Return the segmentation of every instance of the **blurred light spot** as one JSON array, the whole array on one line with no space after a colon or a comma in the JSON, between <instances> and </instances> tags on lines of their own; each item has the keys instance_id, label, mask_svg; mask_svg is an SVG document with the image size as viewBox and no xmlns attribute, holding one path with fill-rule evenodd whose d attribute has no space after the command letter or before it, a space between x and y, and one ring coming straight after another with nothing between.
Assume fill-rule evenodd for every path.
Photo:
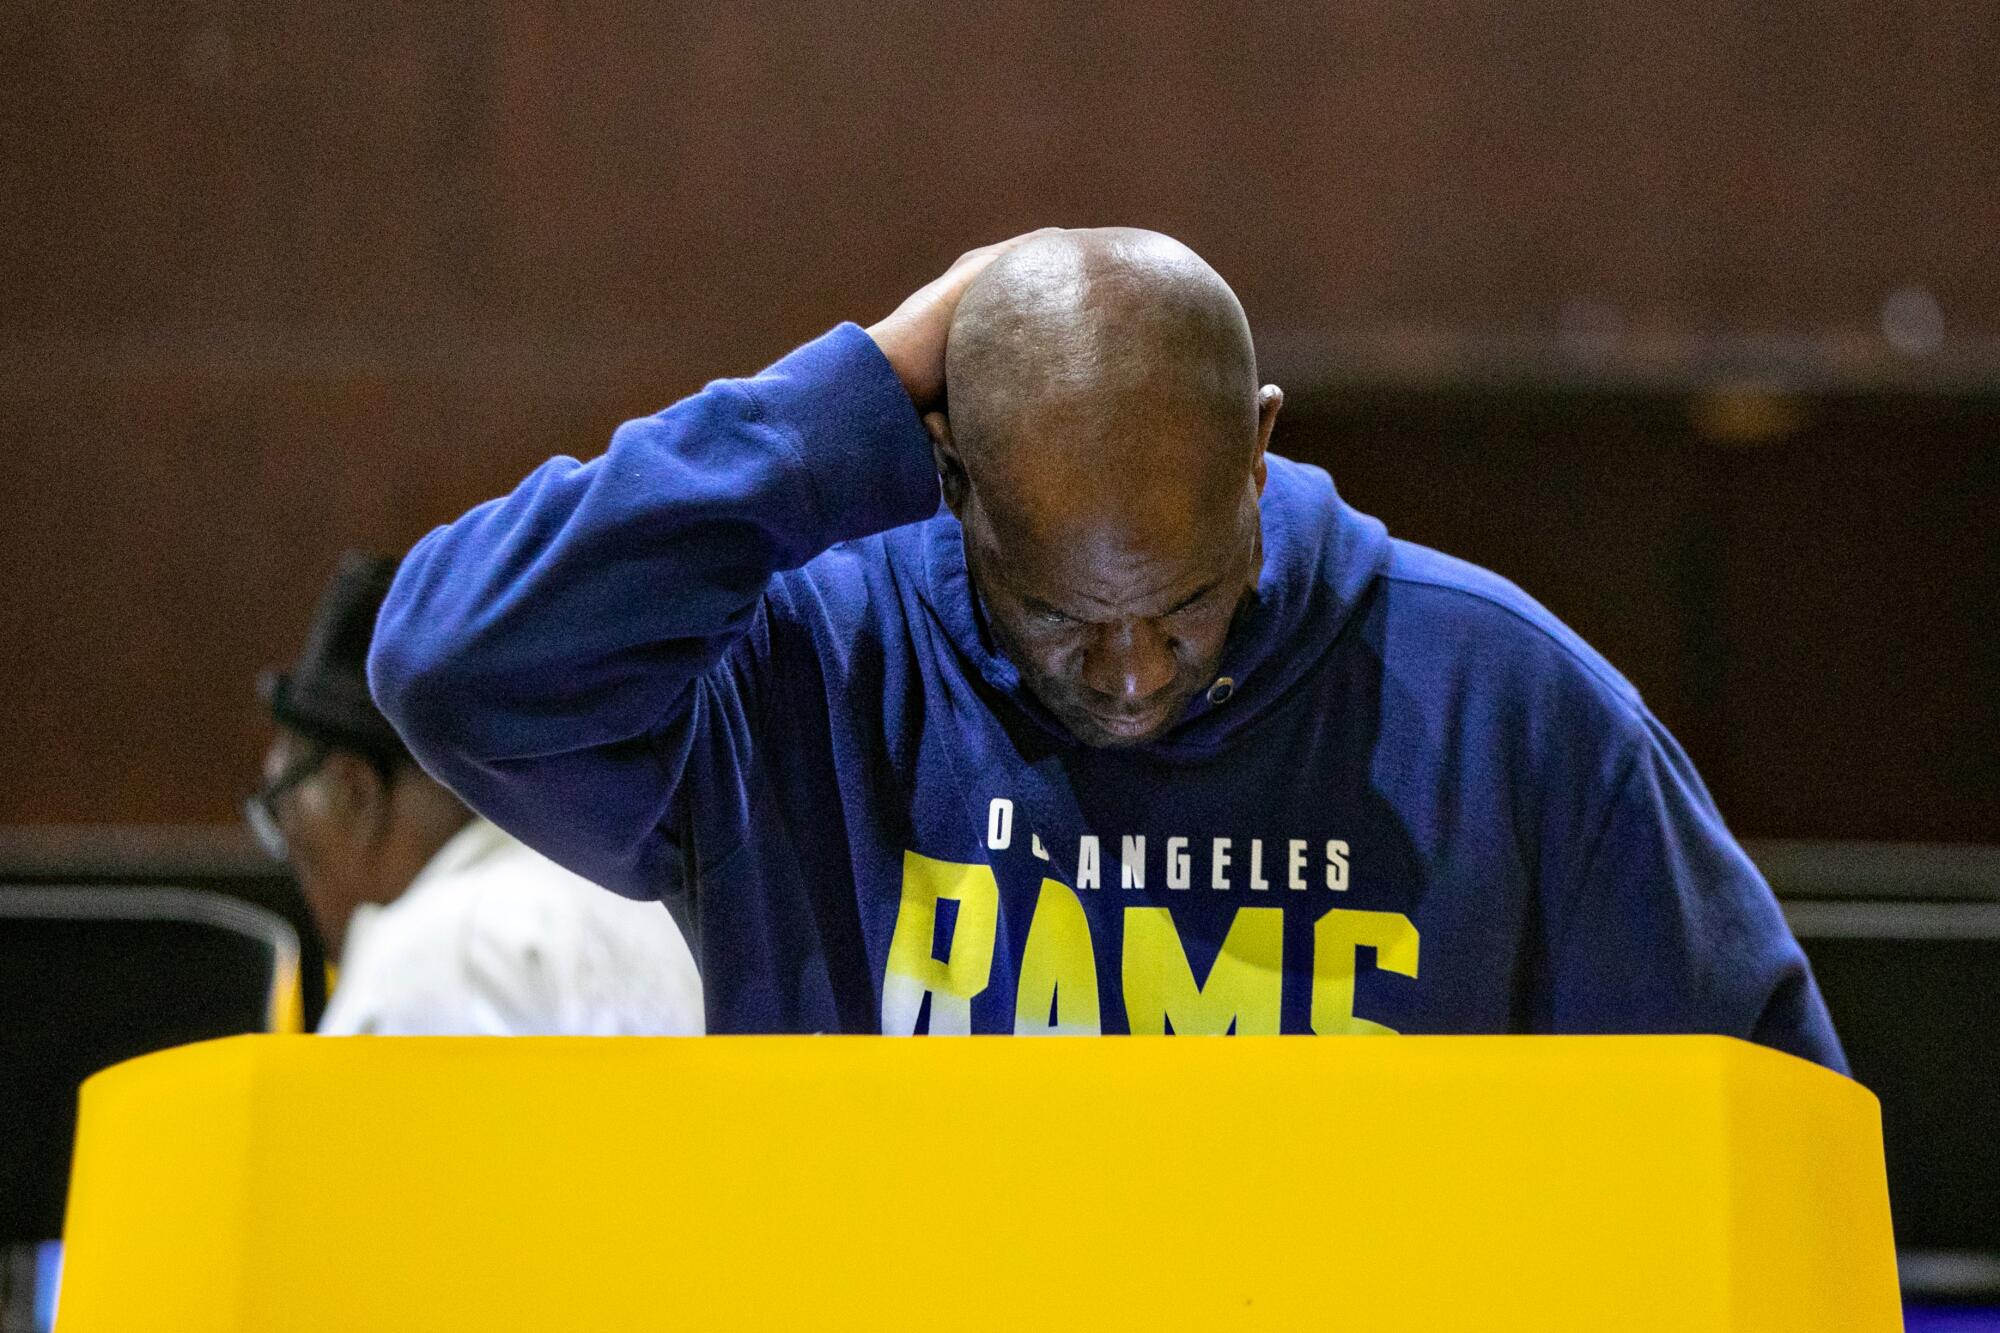
<instances>
[{"instance_id":1,"label":"blurred light spot","mask_svg":"<svg viewBox=\"0 0 2000 1333\"><path fill-rule=\"evenodd\" d=\"M1920 357L1935 353L1944 341L1944 317L1939 304L1929 291L1913 284L1894 291L1885 299L1881 311L1881 328L1884 338L1899 352L1907 356Z\"/></svg>"},{"instance_id":2,"label":"blurred light spot","mask_svg":"<svg viewBox=\"0 0 2000 1333\"><path fill-rule=\"evenodd\" d=\"M1767 443L1793 434L1804 424L1805 410L1797 399L1769 385L1751 382L1723 385L1697 396L1690 408L1694 426L1701 436L1714 442L1733 445L1751 445Z\"/></svg>"},{"instance_id":3,"label":"blurred light spot","mask_svg":"<svg viewBox=\"0 0 2000 1333\"><path fill-rule=\"evenodd\" d=\"M210 23L202 26L190 37L183 51L182 66L186 78L195 85L205 87L218 85L228 78L233 60L233 47L227 28L220 23Z\"/></svg>"},{"instance_id":4,"label":"blurred light spot","mask_svg":"<svg viewBox=\"0 0 2000 1333\"><path fill-rule=\"evenodd\" d=\"M1624 318L1616 308L1604 302L1588 298L1573 298L1564 303L1559 313L1558 336L1565 351L1571 356L1586 359L1600 359L1613 353L1624 336Z\"/></svg>"}]
</instances>

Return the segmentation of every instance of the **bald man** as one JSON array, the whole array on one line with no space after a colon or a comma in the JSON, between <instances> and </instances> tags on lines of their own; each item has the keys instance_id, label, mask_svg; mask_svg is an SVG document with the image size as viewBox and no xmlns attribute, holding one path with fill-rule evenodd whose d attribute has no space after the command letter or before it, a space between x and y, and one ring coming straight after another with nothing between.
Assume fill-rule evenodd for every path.
<instances>
[{"instance_id":1,"label":"bald man","mask_svg":"<svg viewBox=\"0 0 2000 1333\"><path fill-rule=\"evenodd\" d=\"M1266 453L1283 394L1259 381L1248 323L1228 285L1185 246L1151 232L1046 230L969 253L871 329L844 324L750 379L719 381L656 416L625 424L594 462L560 458L422 542L404 562L377 628L370 673L378 701L424 764L484 815L591 881L670 904L697 950L712 1031L1085 1033L1714 1032L1755 1039L1841 1069L1842 1054L1803 955L1681 750L1622 677L1528 596L1494 575L1389 535L1340 499L1326 474Z\"/></svg>"}]
</instances>

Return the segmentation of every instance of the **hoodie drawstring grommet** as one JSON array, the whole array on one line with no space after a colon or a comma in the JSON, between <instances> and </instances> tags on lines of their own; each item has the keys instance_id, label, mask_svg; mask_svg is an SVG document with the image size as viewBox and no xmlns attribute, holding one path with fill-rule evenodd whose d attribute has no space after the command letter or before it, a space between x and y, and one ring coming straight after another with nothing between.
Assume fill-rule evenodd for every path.
<instances>
[{"instance_id":1,"label":"hoodie drawstring grommet","mask_svg":"<svg viewBox=\"0 0 2000 1333\"><path fill-rule=\"evenodd\" d=\"M1225 702L1233 695L1235 686L1232 677L1222 677L1217 679L1207 692L1207 698L1211 704L1220 704Z\"/></svg>"}]
</instances>

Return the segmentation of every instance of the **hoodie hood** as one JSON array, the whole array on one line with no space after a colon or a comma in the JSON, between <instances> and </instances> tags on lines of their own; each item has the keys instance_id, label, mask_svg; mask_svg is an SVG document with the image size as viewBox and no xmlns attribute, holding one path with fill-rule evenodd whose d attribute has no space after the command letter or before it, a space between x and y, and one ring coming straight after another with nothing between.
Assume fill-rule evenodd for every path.
<instances>
[{"instance_id":1,"label":"hoodie hood","mask_svg":"<svg viewBox=\"0 0 2000 1333\"><path fill-rule=\"evenodd\" d=\"M1267 453L1267 481L1260 503L1265 555L1256 590L1231 630L1216 678L1230 680L1232 688L1219 700L1200 692L1166 733L1131 752L1164 759L1206 757L1225 747L1237 733L1273 708L1326 654L1389 557L1390 543L1383 523L1345 504L1326 471ZM1015 664L998 649L984 629L966 563L962 528L947 509L916 528L922 597L934 622L968 674L978 677L1062 746L1077 744L1068 731L1032 696Z\"/></svg>"}]
</instances>

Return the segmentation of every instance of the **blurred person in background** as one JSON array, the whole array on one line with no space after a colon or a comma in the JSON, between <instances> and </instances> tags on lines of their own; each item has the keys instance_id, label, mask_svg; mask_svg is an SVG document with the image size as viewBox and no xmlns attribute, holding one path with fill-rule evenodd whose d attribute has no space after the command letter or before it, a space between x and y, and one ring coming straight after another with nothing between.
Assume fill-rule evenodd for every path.
<instances>
[{"instance_id":1,"label":"blurred person in background","mask_svg":"<svg viewBox=\"0 0 2000 1333\"><path fill-rule=\"evenodd\" d=\"M265 672L258 690L278 728L264 761L264 786L246 804L246 817L269 854L289 862L340 974L319 1030L326 1034L691 1035L703 1031L701 987L690 951L665 908L618 899L546 859L473 812L419 767L369 698L363 670L376 617L397 565L393 559L349 552L322 597L301 655L291 670Z\"/></svg>"}]
</instances>

